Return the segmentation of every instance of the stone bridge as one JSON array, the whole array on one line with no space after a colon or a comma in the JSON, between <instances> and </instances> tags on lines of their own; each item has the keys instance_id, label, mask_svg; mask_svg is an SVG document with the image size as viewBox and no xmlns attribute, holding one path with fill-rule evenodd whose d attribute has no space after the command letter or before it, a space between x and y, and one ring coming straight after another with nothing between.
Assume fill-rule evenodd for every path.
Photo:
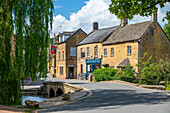
<instances>
[{"instance_id":1,"label":"stone bridge","mask_svg":"<svg viewBox=\"0 0 170 113\"><path fill-rule=\"evenodd\" d=\"M63 82L59 81L60 82L56 81L58 82L46 81L44 82L43 83L43 87L42 91L43 89L42 94L44 95L48 95L48 97L55 97L59 96L63 94L75 92L83 90L83 88L76 86Z\"/></svg>"}]
</instances>

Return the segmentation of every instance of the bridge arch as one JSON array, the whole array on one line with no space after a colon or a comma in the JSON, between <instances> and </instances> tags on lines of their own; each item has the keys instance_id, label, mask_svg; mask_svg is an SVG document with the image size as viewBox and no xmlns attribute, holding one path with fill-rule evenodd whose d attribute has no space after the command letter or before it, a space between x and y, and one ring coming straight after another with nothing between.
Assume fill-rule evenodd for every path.
<instances>
[{"instance_id":1,"label":"bridge arch","mask_svg":"<svg viewBox=\"0 0 170 113\"><path fill-rule=\"evenodd\" d=\"M64 94L64 93L61 88L58 88L56 92L56 97L61 95Z\"/></svg>"},{"instance_id":2,"label":"bridge arch","mask_svg":"<svg viewBox=\"0 0 170 113\"><path fill-rule=\"evenodd\" d=\"M52 87L49 92L49 97L52 98L50 97L55 97L55 92Z\"/></svg>"}]
</instances>

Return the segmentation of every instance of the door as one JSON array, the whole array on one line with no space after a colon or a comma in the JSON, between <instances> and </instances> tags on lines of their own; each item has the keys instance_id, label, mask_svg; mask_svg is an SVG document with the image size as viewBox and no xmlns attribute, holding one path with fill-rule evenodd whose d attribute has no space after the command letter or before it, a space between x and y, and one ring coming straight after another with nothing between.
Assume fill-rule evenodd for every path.
<instances>
[{"instance_id":1,"label":"door","mask_svg":"<svg viewBox=\"0 0 170 113\"><path fill-rule=\"evenodd\" d=\"M69 67L69 78L72 79L74 78L74 67Z\"/></svg>"}]
</instances>

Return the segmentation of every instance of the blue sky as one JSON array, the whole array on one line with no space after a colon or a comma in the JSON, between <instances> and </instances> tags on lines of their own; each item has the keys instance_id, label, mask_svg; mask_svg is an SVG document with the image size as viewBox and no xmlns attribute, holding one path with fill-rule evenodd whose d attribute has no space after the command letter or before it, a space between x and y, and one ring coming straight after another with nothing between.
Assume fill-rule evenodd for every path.
<instances>
[{"instance_id":1,"label":"blue sky","mask_svg":"<svg viewBox=\"0 0 170 113\"><path fill-rule=\"evenodd\" d=\"M70 15L71 13L75 13L80 10L81 10L81 9L85 4L86 1L89 1L87 0L56 0L54 3L55 9L54 16L58 15L59 14L63 15L67 20L70 20Z\"/></svg>"},{"instance_id":2,"label":"blue sky","mask_svg":"<svg viewBox=\"0 0 170 113\"><path fill-rule=\"evenodd\" d=\"M94 22L98 22L99 24L99 29L119 25L120 21L115 15L110 13L108 9L109 8L110 0L54 0L54 4L55 10L53 17L54 22L53 23L53 27L52 34L64 31L70 31L75 30L80 28L84 30L87 34L88 33L92 31L92 23ZM158 21L162 27L162 29L167 22L168 21L162 22L163 17L167 16L166 15L166 11L169 10L170 10L170 3L167 3L164 8L161 9L160 7L158 10ZM129 21L129 24L137 23L151 20L151 17L142 17L138 15L136 15L133 19Z\"/></svg>"}]
</instances>

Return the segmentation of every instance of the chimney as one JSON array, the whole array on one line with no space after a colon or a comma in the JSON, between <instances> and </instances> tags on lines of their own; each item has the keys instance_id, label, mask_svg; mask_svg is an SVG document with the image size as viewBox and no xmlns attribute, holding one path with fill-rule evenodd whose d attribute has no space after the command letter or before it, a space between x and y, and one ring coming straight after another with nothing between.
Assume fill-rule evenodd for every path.
<instances>
[{"instance_id":1,"label":"chimney","mask_svg":"<svg viewBox=\"0 0 170 113\"><path fill-rule=\"evenodd\" d=\"M128 18L124 17L126 18L121 19L120 22L120 26L123 27L127 24L128 24Z\"/></svg>"},{"instance_id":2,"label":"chimney","mask_svg":"<svg viewBox=\"0 0 170 113\"><path fill-rule=\"evenodd\" d=\"M157 21L157 11L155 11L152 13L151 20L153 21Z\"/></svg>"},{"instance_id":3,"label":"chimney","mask_svg":"<svg viewBox=\"0 0 170 113\"><path fill-rule=\"evenodd\" d=\"M98 22L94 22L93 25L93 31L98 30Z\"/></svg>"}]
</instances>

